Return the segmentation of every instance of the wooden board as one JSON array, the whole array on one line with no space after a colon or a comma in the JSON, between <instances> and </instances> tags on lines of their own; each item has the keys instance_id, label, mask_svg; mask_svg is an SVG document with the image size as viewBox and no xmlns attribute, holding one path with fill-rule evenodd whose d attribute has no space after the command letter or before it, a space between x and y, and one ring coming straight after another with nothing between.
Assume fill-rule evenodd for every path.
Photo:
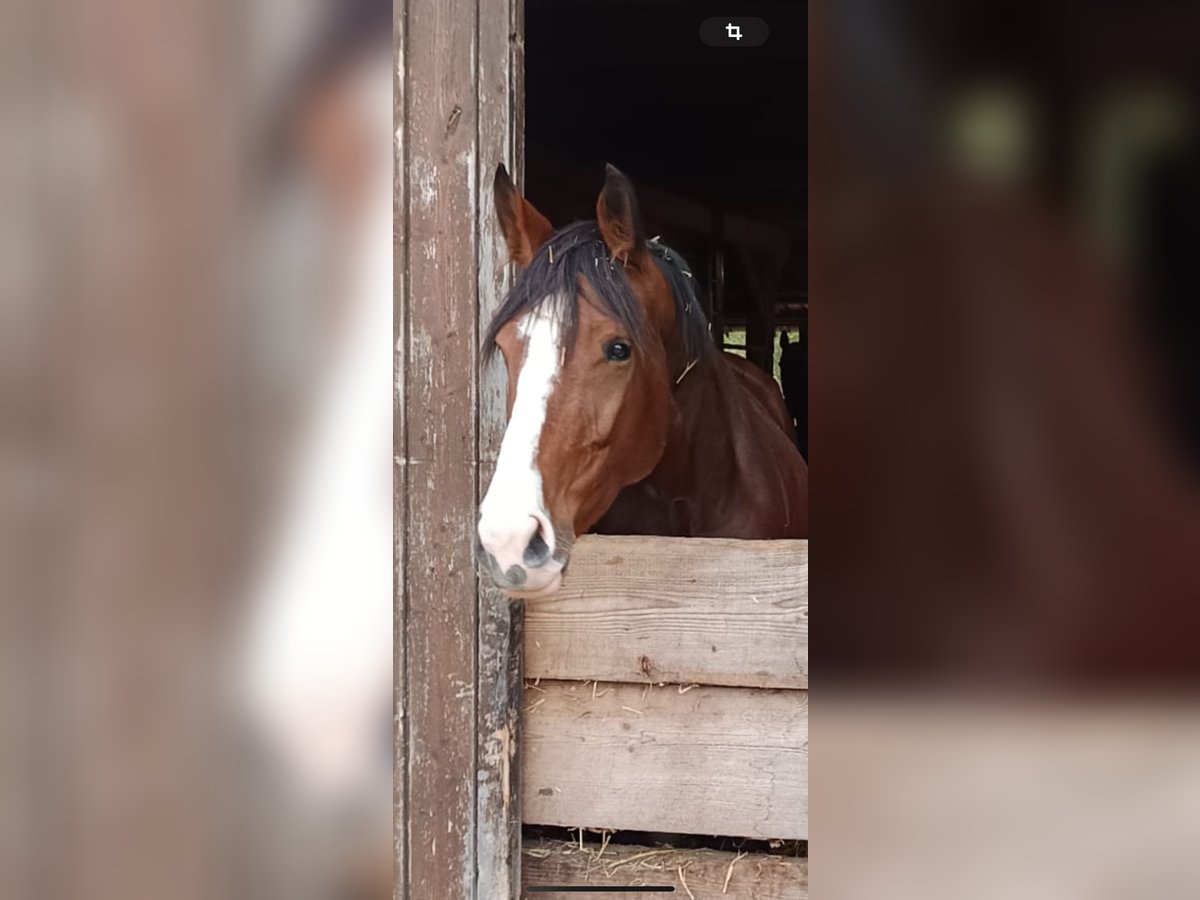
<instances>
[{"instance_id":1,"label":"wooden board","mask_svg":"<svg viewBox=\"0 0 1200 900\"><path fill-rule=\"evenodd\" d=\"M562 590L551 598L527 601L525 673L527 678L688 683L779 688L805 688L808 680L807 542L591 536L581 537L574 549Z\"/></svg>"},{"instance_id":2,"label":"wooden board","mask_svg":"<svg viewBox=\"0 0 1200 900\"><path fill-rule=\"evenodd\" d=\"M407 797L408 729L406 719L407 695L407 644L406 637L407 609L405 563L406 547L404 526L407 516L406 478L407 436L406 424L407 382L407 236L406 226L407 194L405 126L394 128L394 159L393 200L394 206L393 265L393 368L395 380L393 410L393 530L394 562L393 589L393 863L398 887L403 891L407 883L408 818ZM404 125L406 113L406 2L393 4L393 124Z\"/></svg>"},{"instance_id":3,"label":"wooden board","mask_svg":"<svg viewBox=\"0 0 1200 900\"><path fill-rule=\"evenodd\" d=\"M403 541L403 601L405 762L406 868L397 895L465 900L474 896L476 871L478 597L470 533L475 520L477 439L475 374L477 303L477 0L409 0L400 4L403 81L403 151L398 168L403 206L397 208L397 230L404 236L406 273L399 302L404 318L404 515L396 527Z\"/></svg>"},{"instance_id":4,"label":"wooden board","mask_svg":"<svg viewBox=\"0 0 1200 900\"><path fill-rule=\"evenodd\" d=\"M519 896L521 828L519 801L519 759L517 755L521 688L522 605L481 582L479 589L477 703L476 846L476 898L514 898ZM477 181L478 281L477 310L473 342L475 346L507 290L511 276L506 246L494 210L491 186L495 166L503 161L521 184L520 148L524 137L517 128L524 99L517 86L524 61L520 45L511 35L521 33L522 0L479 0L477 30L478 52ZM483 368L477 364L477 498L485 494L505 427L504 368L494 364Z\"/></svg>"},{"instance_id":5,"label":"wooden board","mask_svg":"<svg viewBox=\"0 0 1200 900\"><path fill-rule=\"evenodd\" d=\"M521 697L521 608L497 592L478 589L471 540L477 508L502 431L503 395L495 373L478 370L479 335L507 284L506 255L493 221L490 176L500 161L520 176L520 43L510 39L521 27L521 0L403 0L393 9L396 56L396 381L397 660L396 845L397 896L515 898L519 889L520 815L518 805L517 723Z\"/></svg>"},{"instance_id":6,"label":"wooden board","mask_svg":"<svg viewBox=\"0 0 1200 900\"><path fill-rule=\"evenodd\" d=\"M522 795L524 820L530 824L788 839L807 839L807 692L718 687L643 687L638 685L544 681L528 687L522 725Z\"/></svg>"},{"instance_id":7,"label":"wooden board","mask_svg":"<svg viewBox=\"0 0 1200 900\"><path fill-rule=\"evenodd\" d=\"M664 897L687 898L689 894L697 900L805 900L808 896L808 859L764 854L739 854L706 850L663 850L644 847L608 845L602 851L593 843L585 843L583 851L576 845L560 841L534 841L523 848L522 861L525 887L558 885L606 887L646 885L674 886L674 894L639 892L613 894L631 900L660 900ZM525 892L527 900L566 898L575 894L548 892Z\"/></svg>"}]
</instances>

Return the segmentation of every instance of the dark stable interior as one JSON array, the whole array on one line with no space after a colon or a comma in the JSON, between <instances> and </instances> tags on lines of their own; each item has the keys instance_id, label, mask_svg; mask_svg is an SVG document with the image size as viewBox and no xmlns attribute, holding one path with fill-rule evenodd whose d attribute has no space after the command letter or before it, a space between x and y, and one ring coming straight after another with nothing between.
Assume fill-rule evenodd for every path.
<instances>
[{"instance_id":1,"label":"dark stable interior","mask_svg":"<svg viewBox=\"0 0 1200 900\"><path fill-rule=\"evenodd\" d=\"M701 3L588 0L529 0L526 4L526 194L557 226L592 217L607 162L627 173L637 188L646 229L683 254L700 280L714 335L732 331L730 346L745 346L748 357L770 372L778 343L776 329L787 326L795 337L806 319L806 3L757 4L745 12L766 19L771 33L764 47L723 49L704 46L699 37L700 23L709 16L730 13Z\"/></svg>"},{"instance_id":2,"label":"dark stable interior","mask_svg":"<svg viewBox=\"0 0 1200 900\"><path fill-rule=\"evenodd\" d=\"M704 286L714 330L767 370L777 350L781 327L807 344L807 144L808 42L806 2L757 2L738 9L674 0L527 0L525 7L526 115L526 191L557 225L592 216L606 161L628 173L640 191L648 229L684 254ZM1199 106L1200 64L1190 39L1200 21L1196 5L1154 0L1132 15L1127 5L1068 2L1015 8L998 0L969 4L922 0L903 8L857 0L835 7L860 23L878 21L878 11L891 11L890 49L920 63L920 72L886 72L872 90L892 94L908 74L917 76L934 99L978 77L1012 76L1038 111L1039 146L1028 186L1044 203L1079 208L1078 149L1086 142L1089 111L1108 90L1123 83L1159 83L1184 100L1194 122ZM1135 175L1140 244L1130 248L1139 314L1161 362L1176 430L1194 460L1200 460L1200 366L1194 365L1197 318L1194 242L1200 195L1200 143L1194 139L1171 154L1147 163ZM701 44L698 25L710 15L757 15L767 21L771 35L761 48L716 49ZM851 29L877 40L879 27Z\"/></svg>"}]
</instances>

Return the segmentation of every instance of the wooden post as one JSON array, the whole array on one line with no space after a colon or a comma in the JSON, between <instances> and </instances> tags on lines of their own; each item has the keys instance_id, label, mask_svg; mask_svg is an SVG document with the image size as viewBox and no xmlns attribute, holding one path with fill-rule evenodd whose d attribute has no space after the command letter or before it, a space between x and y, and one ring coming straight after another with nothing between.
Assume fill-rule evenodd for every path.
<instances>
[{"instance_id":1,"label":"wooden post","mask_svg":"<svg viewBox=\"0 0 1200 900\"><path fill-rule=\"evenodd\" d=\"M775 297L780 276L787 257L786 250L761 257L745 244L739 248L754 302L747 310L747 358L769 374L773 374L773 365L775 345Z\"/></svg>"},{"instance_id":2,"label":"wooden post","mask_svg":"<svg viewBox=\"0 0 1200 900\"><path fill-rule=\"evenodd\" d=\"M518 757L520 713L523 695L521 655L523 607L494 588L479 586L477 724L476 897L480 900L520 897L521 818ZM478 217L479 253L477 334L482 334L506 293L511 274L506 247L495 214L491 188L495 166L503 160L521 188L523 181L523 0L479 0L479 165ZM505 373L497 359L479 370L477 500L486 492L497 459L505 424Z\"/></svg>"},{"instance_id":3,"label":"wooden post","mask_svg":"<svg viewBox=\"0 0 1200 900\"><path fill-rule=\"evenodd\" d=\"M719 348L724 348L725 340L724 290L725 286L725 261L723 245L723 227L722 217L719 212L712 212L711 217L710 250L711 271L710 276L710 292L712 300L712 308L710 317L711 333Z\"/></svg>"},{"instance_id":4,"label":"wooden post","mask_svg":"<svg viewBox=\"0 0 1200 900\"><path fill-rule=\"evenodd\" d=\"M407 796L408 726L406 713L407 699L407 615L405 526L407 519L406 485L407 435L406 407L407 403L407 240L406 213L408 200L406 124L408 87L406 73L407 42L406 7L402 1L393 5L393 127L395 161L393 170L394 214L393 239L393 366L395 377L393 412L393 533L394 555L393 665L393 892L395 900L402 900L408 895L408 813Z\"/></svg>"},{"instance_id":5,"label":"wooden post","mask_svg":"<svg viewBox=\"0 0 1200 900\"><path fill-rule=\"evenodd\" d=\"M501 295L508 273L491 212L491 177L497 162L521 175L521 0L403 0L395 7L397 127L396 230L396 462L397 605L396 896L500 900L518 896L520 823L515 758L520 692L520 617L504 596L478 588L472 548L479 496L493 465L503 425L502 374L478 366L479 335Z\"/></svg>"}]
</instances>

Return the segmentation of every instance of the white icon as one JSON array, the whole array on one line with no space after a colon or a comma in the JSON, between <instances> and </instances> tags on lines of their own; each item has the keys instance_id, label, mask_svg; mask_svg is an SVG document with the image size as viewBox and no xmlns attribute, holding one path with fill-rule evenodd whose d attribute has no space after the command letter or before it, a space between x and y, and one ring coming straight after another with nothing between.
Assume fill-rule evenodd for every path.
<instances>
[{"instance_id":1,"label":"white icon","mask_svg":"<svg viewBox=\"0 0 1200 900\"><path fill-rule=\"evenodd\" d=\"M728 22L725 27L728 37L741 41L742 37L740 26L729 23Z\"/></svg>"}]
</instances>

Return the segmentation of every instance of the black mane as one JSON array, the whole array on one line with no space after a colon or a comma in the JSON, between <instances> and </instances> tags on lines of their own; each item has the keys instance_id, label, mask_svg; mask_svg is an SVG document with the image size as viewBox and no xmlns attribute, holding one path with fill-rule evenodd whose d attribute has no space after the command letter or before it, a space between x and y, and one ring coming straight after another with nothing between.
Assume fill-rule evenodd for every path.
<instances>
[{"instance_id":1,"label":"black mane","mask_svg":"<svg viewBox=\"0 0 1200 900\"><path fill-rule=\"evenodd\" d=\"M542 246L526 268L519 273L514 284L487 329L482 348L486 360L496 351L495 338L501 327L513 318L548 304L554 304L552 312L565 332L567 346L572 346L578 322L576 299L580 277L586 279L599 299L602 311L620 324L636 343L644 335L646 327L641 307L634 295L622 265L613 259L595 221L581 221L559 230ZM671 289L687 358L695 360L714 351L707 320L696 294L694 277L681 256L657 240L651 240L647 247Z\"/></svg>"}]
</instances>

